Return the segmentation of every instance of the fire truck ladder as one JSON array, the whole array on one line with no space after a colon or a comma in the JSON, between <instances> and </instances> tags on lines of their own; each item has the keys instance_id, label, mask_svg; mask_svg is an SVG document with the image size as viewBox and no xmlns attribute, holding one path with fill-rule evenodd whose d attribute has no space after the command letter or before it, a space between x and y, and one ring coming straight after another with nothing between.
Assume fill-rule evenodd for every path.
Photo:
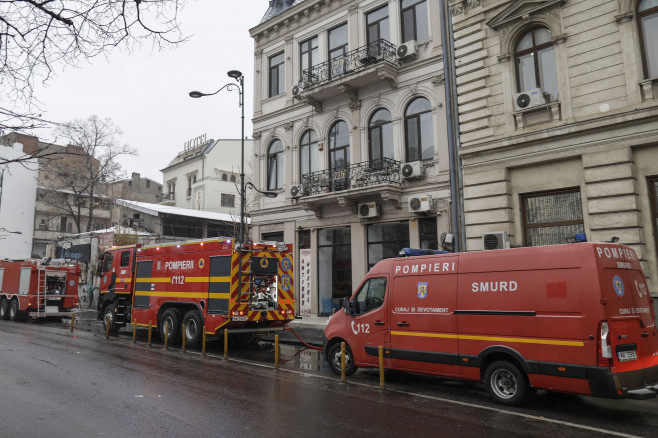
<instances>
[{"instance_id":1,"label":"fire truck ladder","mask_svg":"<svg viewBox=\"0 0 658 438\"><path fill-rule=\"evenodd\" d=\"M37 301L37 308L36 317L42 317L46 316L46 301L47 297L46 293L47 287L47 271L44 269L38 269Z\"/></svg>"},{"instance_id":2,"label":"fire truck ladder","mask_svg":"<svg viewBox=\"0 0 658 438\"><path fill-rule=\"evenodd\" d=\"M250 304L253 288L253 271L252 267L253 253L253 245L249 242L246 250L244 245L240 245L239 250L239 304ZM242 269L246 266L246 269ZM245 290L245 285L247 286Z\"/></svg>"}]
</instances>

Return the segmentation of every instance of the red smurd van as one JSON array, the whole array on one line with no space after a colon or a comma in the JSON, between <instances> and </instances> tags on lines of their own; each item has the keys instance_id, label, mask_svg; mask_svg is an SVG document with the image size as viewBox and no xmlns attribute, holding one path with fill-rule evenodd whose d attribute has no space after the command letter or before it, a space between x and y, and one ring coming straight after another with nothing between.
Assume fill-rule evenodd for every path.
<instances>
[{"instance_id":1,"label":"red smurd van","mask_svg":"<svg viewBox=\"0 0 658 438\"><path fill-rule=\"evenodd\" d=\"M482 381L491 397L497 402L508 405L519 405L538 389L611 398L654 398L658 389L658 336L648 288L634 249L620 245L603 243L580 243L575 244L385 259L372 268L351 298L345 300L344 308L331 317L325 330L325 354L334 373L340 374L340 343L346 342L346 372L351 375L359 367L378 367L378 346L384 347L384 368Z\"/></svg>"}]
</instances>

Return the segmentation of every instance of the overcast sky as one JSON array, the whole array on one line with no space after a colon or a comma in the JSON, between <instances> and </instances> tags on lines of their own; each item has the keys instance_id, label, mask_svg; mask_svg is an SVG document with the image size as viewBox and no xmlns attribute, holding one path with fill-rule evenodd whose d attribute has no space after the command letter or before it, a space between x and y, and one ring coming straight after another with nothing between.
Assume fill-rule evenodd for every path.
<instances>
[{"instance_id":1,"label":"overcast sky","mask_svg":"<svg viewBox=\"0 0 658 438\"><path fill-rule=\"evenodd\" d=\"M61 122L95 116L112 119L123 131L121 142L138 150L138 156L122 159L123 170L129 177L132 172L139 172L143 176L162 183L162 170L183 148L185 142L205 133L210 138L240 138L241 130L238 92L224 90L215 96L193 99L187 95L191 91L213 92L232 80L226 74L229 70L238 69L245 75L245 134L251 138L252 131L253 73L253 42L248 30L258 24L268 8L269 0L189 0L179 18L184 33L191 36L190 41L176 48L154 53L147 46L140 52L130 54L116 51L107 59L100 57L81 63L80 68L66 68L37 92L45 119ZM40 131L39 137L50 141L54 139L49 131Z\"/></svg>"}]
</instances>

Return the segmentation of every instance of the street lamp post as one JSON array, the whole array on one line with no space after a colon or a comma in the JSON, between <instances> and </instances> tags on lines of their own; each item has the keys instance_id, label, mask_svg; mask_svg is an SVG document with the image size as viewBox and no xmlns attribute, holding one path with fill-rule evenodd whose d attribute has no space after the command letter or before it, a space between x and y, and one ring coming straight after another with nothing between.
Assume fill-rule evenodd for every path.
<instances>
[{"instance_id":1,"label":"street lamp post","mask_svg":"<svg viewBox=\"0 0 658 438\"><path fill-rule=\"evenodd\" d=\"M215 95L225 88L227 88L230 92L235 86L239 93L239 105L241 108L241 149L240 192L240 244L244 243L244 225L245 203L245 189L244 156L245 152L244 123L244 77L240 71L236 70L231 70L226 74L231 78L235 79L238 85L230 83L223 86L218 90L216 92L207 94L196 91L189 92L189 96L193 98L202 98L200 97Z\"/></svg>"},{"instance_id":2,"label":"street lamp post","mask_svg":"<svg viewBox=\"0 0 658 438\"><path fill-rule=\"evenodd\" d=\"M241 108L241 159L240 185L240 244L243 244L245 240L244 218L245 214L245 188L248 186L263 195L269 198L273 198L277 197L277 193L266 191L262 191L256 188L251 182L245 183L244 163L245 147L245 138L244 131L245 127L244 102L244 77L240 71L232 70L227 73L229 77L235 79L239 85L231 83L224 85L220 89L213 93L204 93L197 91L190 92L189 96L193 98L198 98L215 95L225 88L231 91L236 86L239 93L239 105Z\"/></svg>"}]
</instances>

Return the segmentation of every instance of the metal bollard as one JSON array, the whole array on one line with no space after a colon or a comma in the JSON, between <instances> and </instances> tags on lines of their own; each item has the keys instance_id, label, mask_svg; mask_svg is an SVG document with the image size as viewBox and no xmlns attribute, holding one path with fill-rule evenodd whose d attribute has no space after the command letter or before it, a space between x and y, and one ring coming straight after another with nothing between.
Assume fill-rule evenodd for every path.
<instances>
[{"instance_id":1,"label":"metal bollard","mask_svg":"<svg viewBox=\"0 0 658 438\"><path fill-rule=\"evenodd\" d=\"M224 329L224 359L227 360L228 358L228 329Z\"/></svg>"},{"instance_id":2,"label":"metal bollard","mask_svg":"<svg viewBox=\"0 0 658 438\"><path fill-rule=\"evenodd\" d=\"M152 344L152 326L151 321L149 321L148 328L148 346L151 346Z\"/></svg>"},{"instance_id":3,"label":"metal bollard","mask_svg":"<svg viewBox=\"0 0 658 438\"><path fill-rule=\"evenodd\" d=\"M203 330L202 339L202 355L205 356L206 356L206 339L207 335L206 333L205 324L202 329Z\"/></svg>"},{"instance_id":4,"label":"metal bollard","mask_svg":"<svg viewBox=\"0 0 658 438\"><path fill-rule=\"evenodd\" d=\"M109 313L106 318L106 340L109 339L110 325L110 321L111 319Z\"/></svg>"},{"instance_id":5,"label":"metal bollard","mask_svg":"<svg viewBox=\"0 0 658 438\"><path fill-rule=\"evenodd\" d=\"M342 382L346 382L346 369L345 352L346 346L345 342L341 342L341 380Z\"/></svg>"},{"instance_id":6,"label":"metal bollard","mask_svg":"<svg viewBox=\"0 0 658 438\"><path fill-rule=\"evenodd\" d=\"M385 381L384 362L383 347L379 346L378 350L379 358L379 362L380 384L380 388L383 389L385 388Z\"/></svg>"},{"instance_id":7,"label":"metal bollard","mask_svg":"<svg viewBox=\"0 0 658 438\"><path fill-rule=\"evenodd\" d=\"M165 325L165 329L164 333L165 337L164 342L164 349L167 349L168 347L168 342L169 332L168 334L169 328L169 321L166 321Z\"/></svg>"},{"instance_id":8,"label":"metal bollard","mask_svg":"<svg viewBox=\"0 0 658 438\"><path fill-rule=\"evenodd\" d=\"M279 370L279 357L280 353L279 344L279 336L277 333L275 336L275 370Z\"/></svg>"},{"instance_id":9,"label":"metal bollard","mask_svg":"<svg viewBox=\"0 0 658 438\"><path fill-rule=\"evenodd\" d=\"M70 328L70 332L72 332L74 331L75 321L75 313L73 313L72 316Z\"/></svg>"},{"instance_id":10,"label":"metal bollard","mask_svg":"<svg viewBox=\"0 0 658 438\"><path fill-rule=\"evenodd\" d=\"M186 324L184 322L182 325L182 352L185 353L186 351L186 336L185 332L186 328Z\"/></svg>"},{"instance_id":11,"label":"metal bollard","mask_svg":"<svg viewBox=\"0 0 658 438\"><path fill-rule=\"evenodd\" d=\"M133 321L132 323L133 327L133 336L132 341L135 345L136 341L136 332L137 326L134 320Z\"/></svg>"}]
</instances>

